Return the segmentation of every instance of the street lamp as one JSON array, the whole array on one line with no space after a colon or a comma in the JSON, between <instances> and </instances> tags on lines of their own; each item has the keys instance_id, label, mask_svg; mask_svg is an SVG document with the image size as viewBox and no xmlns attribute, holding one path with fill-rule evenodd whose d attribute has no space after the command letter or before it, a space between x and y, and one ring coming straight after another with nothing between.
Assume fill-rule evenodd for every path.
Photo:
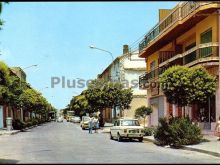
<instances>
[{"instance_id":1,"label":"street lamp","mask_svg":"<svg viewBox=\"0 0 220 165\"><path fill-rule=\"evenodd\" d=\"M32 67L37 67L38 65L36 63L35 65L31 65L27 67L23 68L22 69L22 70Z\"/></svg>"},{"instance_id":2,"label":"street lamp","mask_svg":"<svg viewBox=\"0 0 220 165\"><path fill-rule=\"evenodd\" d=\"M90 48L93 49L98 49L98 50L106 52L110 54L112 59L112 63L114 60L114 58L111 52L100 48L93 46L95 45L90 45Z\"/></svg>"}]
</instances>

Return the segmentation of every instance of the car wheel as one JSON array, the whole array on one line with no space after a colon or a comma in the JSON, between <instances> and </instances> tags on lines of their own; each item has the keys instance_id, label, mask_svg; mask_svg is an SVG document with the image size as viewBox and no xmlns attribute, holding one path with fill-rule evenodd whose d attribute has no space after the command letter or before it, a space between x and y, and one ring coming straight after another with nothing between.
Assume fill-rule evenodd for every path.
<instances>
[{"instance_id":1,"label":"car wheel","mask_svg":"<svg viewBox=\"0 0 220 165\"><path fill-rule=\"evenodd\" d=\"M140 139L139 137L139 142L143 142L143 137L141 137Z\"/></svg>"},{"instance_id":2,"label":"car wheel","mask_svg":"<svg viewBox=\"0 0 220 165\"><path fill-rule=\"evenodd\" d=\"M118 132L117 139L119 143L120 141L121 143L122 139L119 133Z\"/></svg>"},{"instance_id":3,"label":"car wheel","mask_svg":"<svg viewBox=\"0 0 220 165\"><path fill-rule=\"evenodd\" d=\"M113 137L111 133L110 134L110 139L113 140Z\"/></svg>"}]
</instances>

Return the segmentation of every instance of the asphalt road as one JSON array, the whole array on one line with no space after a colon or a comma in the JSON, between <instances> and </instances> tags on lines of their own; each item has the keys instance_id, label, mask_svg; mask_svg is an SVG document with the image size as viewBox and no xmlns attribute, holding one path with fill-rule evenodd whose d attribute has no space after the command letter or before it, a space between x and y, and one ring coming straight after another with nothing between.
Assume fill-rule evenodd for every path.
<instances>
[{"instance_id":1,"label":"asphalt road","mask_svg":"<svg viewBox=\"0 0 220 165\"><path fill-rule=\"evenodd\" d=\"M64 122L64 123L51 122L41 126L36 127L26 132L21 132L14 135L0 136L0 163L103 163L107 164L108 163L198 163L220 163L220 158L192 151L188 151L177 149L166 148L157 146L149 142L126 141L122 142L118 142L114 140L110 140L108 134L104 133L88 134L88 130L83 130L76 124Z\"/></svg>"}]
</instances>

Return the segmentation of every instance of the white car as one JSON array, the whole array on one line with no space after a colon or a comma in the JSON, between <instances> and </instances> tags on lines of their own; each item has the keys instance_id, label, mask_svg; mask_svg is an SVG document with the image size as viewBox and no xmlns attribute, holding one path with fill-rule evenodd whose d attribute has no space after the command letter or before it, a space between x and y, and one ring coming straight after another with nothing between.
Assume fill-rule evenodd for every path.
<instances>
[{"instance_id":1,"label":"white car","mask_svg":"<svg viewBox=\"0 0 220 165\"><path fill-rule=\"evenodd\" d=\"M63 122L63 117L58 117L57 122Z\"/></svg>"},{"instance_id":2,"label":"white car","mask_svg":"<svg viewBox=\"0 0 220 165\"><path fill-rule=\"evenodd\" d=\"M82 121L80 123L81 128L84 130L89 128L89 123L90 117L88 116L82 116Z\"/></svg>"},{"instance_id":3,"label":"white car","mask_svg":"<svg viewBox=\"0 0 220 165\"><path fill-rule=\"evenodd\" d=\"M79 118L81 117L75 116L72 118L72 122L75 123L80 123L81 119Z\"/></svg>"},{"instance_id":4,"label":"white car","mask_svg":"<svg viewBox=\"0 0 220 165\"><path fill-rule=\"evenodd\" d=\"M140 124L138 120L136 119L126 119L122 118L117 120L116 120L113 127L110 128L110 139L112 139L116 138L119 142L122 141L123 138L133 139L137 139L141 142L143 141L144 131L144 127L140 126Z\"/></svg>"}]
</instances>

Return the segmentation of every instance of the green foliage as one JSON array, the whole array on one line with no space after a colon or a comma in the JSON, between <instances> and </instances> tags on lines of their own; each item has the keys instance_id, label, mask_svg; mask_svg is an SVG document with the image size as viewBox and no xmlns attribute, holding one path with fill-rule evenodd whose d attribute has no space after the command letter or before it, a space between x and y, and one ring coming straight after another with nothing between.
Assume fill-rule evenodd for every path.
<instances>
[{"instance_id":1,"label":"green foliage","mask_svg":"<svg viewBox=\"0 0 220 165\"><path fill-rule=\"evenodd\" d=\"M73 97L70 103L69 109L74 111L76 116L78 116L82 117L83 116L87 114L85 113L92 113L93 111L93 110L85 96L85 95L82 94L80 95Z\"/></svg>"},{"instance_id":2,"label":"green foliage","mask_svg":"<svg viewBox=\"0 0 220 165\"><path fill-rule=\"evenodd\" d=\"M184 106L188 105L190 101L188 97L189 96L189 92L191 85L191 83L189 77L189 72L187 67L181 66L173 66L166 70L160 77L161 87L164 93L167 98L167 101L172 104L176 104L180 106Z\"/></svg>"},{"instance_id":3,"label":"green foliage","mask_svg":"<svg viewBox=\"0 0 220 165\"><path fill-rule=\"evenodd\" d=\"M152 113L153 111L151 107L142 106L138 108L135 110L135 117L143 117L144 118Z\"/></svg>"},{"instance_id":4,"label":"green foliage","mask_svg":"<svg viewBox=\"0 0 220 165\"><path fill-rule=\"evenodd\" d=\"M25 82L20 82L20 78L14 75L9 68L4 62L0 62L0 104L5 104L9 106L13 109L17 109L22 107L24 111L34 112L37 114L45 114L51 111L56 111L56 109L50 104L47 101L42 95Z\"/></svg>"},{"instance_id":5,"label":"green foliage","mask_svg":"<svg viewBox=\"0 0 220 165\"><path fill-rule=\"evenodd\" d=\"M144 125L145 127L145 122L146 116L150 115L153 111L154 110L150 107L142 106L138 108L135 110L135 117L140 118L140 117L144 118Z\"/></svg>"},{"instance_id":6,"label":"green foliage","mask_svg":"<svg viewBox=\"0 0 220 165\"><path fill-rule=\"evenodd\" d=\"M8 87L10 83L10 72L8 67L4 62L0 62L0 99L2 103L5 103L9 101L9 91Z\"/></svg>"},{"instance_id":7,"label":"green foliage","mask_svg":"<svg viewBox=\"0 0 220 165\"><path fill-rule=\"evenodd\" d=\"M89 84L88 89L84 92L85 96L88 101L88 103L94 107L94 111L101 111L105 108L113 108L118 107L123 110L124 109L128 109L131 101L132 99L132 93L131 89L124 89L122 84L121 84L117 82L108 82L103 80L97 79L95 80L94 80Z\"/></svg>"},{"instance_id":8,"label":"green foliage","mask_svg":"<svg viewBox=\"0 0 220 165\"><path fill-rule=\"evenodd\" d=\"M21 130L25 128L26 126L25 122L22 121L18 119L14 120L12 122L13 129L17 130Z\"/></svg>"},{"instance_id":9,"label":"green foliage","mask_svg":"<svg viewBox=\"0 0 220 165\"><path fill-rule=\"evenodd\" d=\"M198 126L192 123L189 118L178 118L174 117L176 118L160 118L159 123L160 123L156 130L155 131L154 137L159 145L169 145L173 147L180 147L183 145L189 145L196 144L200 143L202 139L201 130Z\"/></svg>"},{"instance_id":10,"label":"green foliage","mask_svg":"<svg viewBox=\"0 0 220 165\"><path fill-rule=\"evenodd\" d=\"M7 2L0 2L0 15L1 15L3 7L3 3L9 3ZM2 24L3 26L4 22L1 18L0 21L0 31L2 28Z\"/></svg>"},{"instance_id":11,"label":"green foliage","mask_svg":"<svg viewBox=\"0 0 220 165\"><path fill-rule=\"evenodd\" d=\"M183 66L173 66L168 69L162 74L160 78L161 86L163 92L167 98L167 101L172 104L176 104L180 106L186 106L193 103L203 103L208 100L206 99L209 97L214 95L216 86L215 78L208 73L205 68L201 67L194 67L190 68Z\"/></svg>"},{"instance_id":12,"label":"green foliage","mask_svg":"<svg viewBox=\"0 0 220 165\"><path fill-rule=\"evenodd\" d=\"M100 112L102 114L102 111L106 108L113 108L118 107L123 110L129 108L130 103L132 99L132 93L131 89L124 89L122 84L115 82L110 82L100 79L95 79L89 84L87 89L85 90L79 95L72 98L69 105L65 108L63 112L65 114L67 110L73 110L77 116L82 116L86 114L87 113L92 114L96 112ZM100 117L100 123L103 124L101 121L102 121L102 116L101 114Z\"/></svg>"},{"instance_id":13,"label":"green foliage","mask_svg":"<svg viewBox=\"0 0 220 165\"><path fill-rule=\"evenodd\" d=\"M214 94L216 90L216 79L208 73L208 72L204 67L198 66L199 67L194 67L189 69L191 74L190 75L190 79L192 86L190 89L191 91L190 90L191 95L189 97L192 103L203 103L207 102L208 98L214 95Z\"/></svg>"},{"instance_id":14,"label":"green foliage","mask_svg":"<svg viewBox=\"0 0 220 165\"><path fill-rule=\"evenodd\" d=\"M155 130L155 128L151 127L145 127L144 130L144 136L152 136L154 134Z\"/></svg>"}]
</instances>

